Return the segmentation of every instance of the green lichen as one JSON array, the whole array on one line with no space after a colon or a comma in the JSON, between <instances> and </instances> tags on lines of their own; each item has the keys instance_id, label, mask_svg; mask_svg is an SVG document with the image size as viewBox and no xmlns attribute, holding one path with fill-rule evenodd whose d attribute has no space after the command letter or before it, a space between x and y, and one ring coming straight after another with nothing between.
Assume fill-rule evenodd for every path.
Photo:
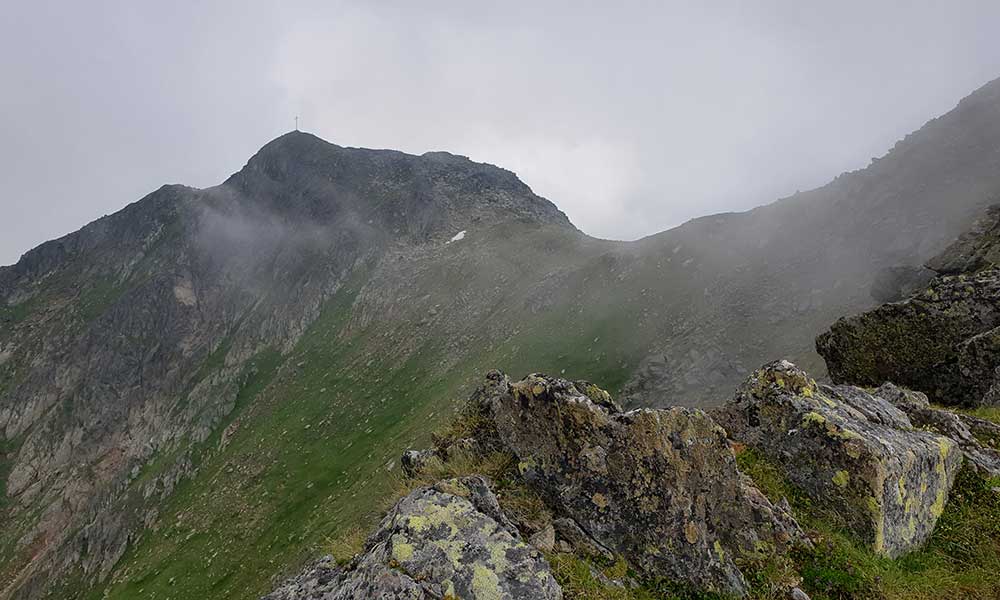
<instances>
[{"instance_id":1,"label":"green lichen","mask_svg":"<svg viewBox=\"0 0 1000 600\"><path fill-rule=\"evenodd\" d=\"M827 420L824 416L818 413L814 412L808 412L803 418L801 422L801 427L805 428L811 425L822 426L826 424Z\"/></svg>"},{"instance_id":2,"label":"green lichen","mask_svg":"<svg viewBox=\"0 0 1000 600\"><path fill-rule=\"evenodd\" d=\"M489 600L501 598L498 575L483 565L478 563L473 566L472 588L476 599Z\"/></svg>"},{"instance_id":3,"label":"green lichen","mask_svg":"<svg viewBox=\"0 0 1000 600\"><path fill-rule=\"evenodd\" d=\"M850 481L850 475L847 471L843 470L838 470L832 478L832 482L837 486L841 488L846 488Z\"/></svg>"},{"instance_id":4,"label":"green lichen","mask_svg":"<svg viewBox=\"0 0 1000 600\"><path fill-rule=\"evenodd\" d=\"M408 561L413 557L415 550L414 546L406 541L406 537L399 534L393 536L391 557L401 563Z\"/></svg>"}]
</instances>

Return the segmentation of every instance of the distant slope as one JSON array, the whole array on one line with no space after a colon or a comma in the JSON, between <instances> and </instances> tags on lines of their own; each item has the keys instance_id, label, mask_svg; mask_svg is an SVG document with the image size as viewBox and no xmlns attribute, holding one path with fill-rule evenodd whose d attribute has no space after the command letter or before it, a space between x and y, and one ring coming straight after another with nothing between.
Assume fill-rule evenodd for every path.
<instances>
[{"instance_id":1,"label":"distant slope","mask_svg":"<svg viewBox=\"0 0 1000 600\"><path fill-rule=\"evenodd\" d=\"M452 409L482 372L495 366L518 376L533 369L593 378L605 387L628 392L636 405L721 403L745 372L772 358L787 356L812 372L822 371L811 340L837 317L868 307L870 283L882 267L919 264L947 245L1000 190L1000 82L992 82L900 143L885 157L824 187L749 212L706 217L632 244L597 240L578 232L560 211L506 171L440 152L416 157L396 152L340 148L307 134L291 133L271 142L223 185L203 191L171 185L69 236L40 246L0 273L0 474L6 485L0 508L0 597L57 596L244 598L270 588L270 578L316 553L328 537L368 517L391 481L400 451L426 437L430 415Z\"/></svg>"}]
</instances>

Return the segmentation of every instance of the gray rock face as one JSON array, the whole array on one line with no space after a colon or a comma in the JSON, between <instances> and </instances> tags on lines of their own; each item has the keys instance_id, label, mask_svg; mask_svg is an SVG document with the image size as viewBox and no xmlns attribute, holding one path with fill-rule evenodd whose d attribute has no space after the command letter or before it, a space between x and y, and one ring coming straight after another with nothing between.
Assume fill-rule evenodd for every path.
<instances>
[{"instance_id":1,"label":"gray rock face","mask_svg":"<svg viewBox=\"0 0 1000 600\"><path fill-rule=\"evenodd\" d=\"M733 438L763 453L766 457L784 467L786 477L820 503L834 511L858 537L879 553L893 558L920 546L931 532L946 503L955 476L963 460L956 442L946 437L915 429L907 415L890 401L856 387L817 385L807 374L787 361L776 361L754 372L738 390L732 402L713 413ZM910 398L908 404L919 404L921 400Z\"/></svg>"},{"instance_id":2,"label":"gray rock face","mask_svg":"<svg viewBox=\"0 0 1000 600\"><path fill-rule=\"evenodd\" d=\"M480 476L442 481L433 486L417 489L398 502L367 541L364 553L348 566L340 569L322 561L287 582L265 598L269 600L370 600L426 600L448 598L479 600L562 599L562 591L551 574L548 564L538 551L521 540L517 531L502 515L486 480Z\"/></svg>"},{"instance_id":3,"label":"gray rock face","mask_svg":"<svg viewBox=\"0 0 1000 600\"><path fill-rule=\"evenodd\" d=\"M897 387L891 383L885 383L873 395L888 401L907 414L914 426L940 434L956 442L971 465L987 476L1000 478L1000 451L980 441L980 437L992 441L995 445L1000 439L1000 426L981 419L931 407L926 395Z\"/></svg>"},{"instance_id":4,"label":"gray rock face","mask_svg":"<svg viewBox=\"0 0 1000 600\"><path fill-rule=\"evenodd\" d=\"M724 431L700 410L686 409L621 411L606 392L590 384L534 375L512 384L494 373L487 390L476 399L486 405L499 439L519 461L518 471L529 486L541 493L556 514L569 518L590 539L622 556L646 575L682 581L702 590L742 595L747 586L734 560L742 553L764 547L783 549L804 538L793 519L772 504L738 471Z\"/></svg>"}]
</instances>

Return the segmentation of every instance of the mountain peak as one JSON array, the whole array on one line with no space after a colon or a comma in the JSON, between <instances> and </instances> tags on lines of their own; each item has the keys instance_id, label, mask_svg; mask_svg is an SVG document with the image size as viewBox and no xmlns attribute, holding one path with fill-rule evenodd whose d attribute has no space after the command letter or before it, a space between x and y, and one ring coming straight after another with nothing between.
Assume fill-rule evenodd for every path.
<instances>
[{"instance_id":1,"label":"mountain peak","mask_svg":"<svg viewBox=\"0 0 1000 600\"><path fill-rule=\"evenodd\" d=\"M538 196L512 172L490 164L474 162L467 157L444 152L428 152L419 156L393 150L359 148L338 146L309 133L293 130L265 144L240 171L229 178L223 186L236 190L243 196L287 214L298 207L305 212L296 216L314 220L349 211L366 221L381 222L394 232L418 230L422 238L440 230L464 229L476 222L493 223L513 218L572 227L568 219L554 204Z\"/></svg>"}]
</instances>

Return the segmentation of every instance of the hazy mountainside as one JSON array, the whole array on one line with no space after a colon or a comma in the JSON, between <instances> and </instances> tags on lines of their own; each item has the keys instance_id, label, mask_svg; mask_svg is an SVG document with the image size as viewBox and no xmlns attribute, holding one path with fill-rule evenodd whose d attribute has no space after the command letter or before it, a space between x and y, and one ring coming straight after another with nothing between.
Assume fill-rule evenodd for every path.
<instances>
[{"instance_id":1,"label":"hazy mountainside","mask_svg":"<svg viewBox=\"0 0 1000 600\"><path fill-rule=\"evenodd\" d=\"M243 597L268 589L270 578L314 553L326 537L369 515L391 479L400 449L427 435L429 416L452 409L487 369L497 367L518 375L534 369L587 377L644 405L719 404L751 369L771 358L785 355L816 374L823 371L811 340L837 317L872 305L868 289L881 269L920 264L950 242L1000 191L1000 82L992 82L900 143L886 156L821 188L749 212L706 217L634 243L599 241L577 231L560 211L505 170L441 152L412 156L396 152L340 148L307 134L292 132L268 144L222 186L201 190L171 185L64 238L38 246L0 274L0 517L0 596L33 597L47 591L66 597Z\"/></svg>"}]
</instances>

